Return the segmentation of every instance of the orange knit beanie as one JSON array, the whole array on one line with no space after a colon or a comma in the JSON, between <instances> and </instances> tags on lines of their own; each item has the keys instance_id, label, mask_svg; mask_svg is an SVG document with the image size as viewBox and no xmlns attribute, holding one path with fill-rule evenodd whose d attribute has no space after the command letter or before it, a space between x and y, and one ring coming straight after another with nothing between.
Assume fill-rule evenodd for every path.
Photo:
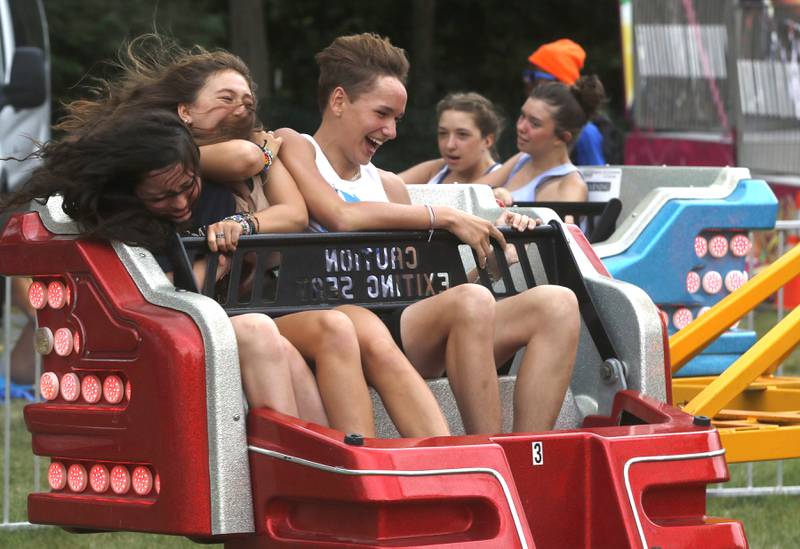
<instances>
[{"instance_id":1,"label":"orange knit beanie","mask_svg":"<svg viewBox=\"0 0 800 549\"><path fill-rule=\"evenodd\" d=\"M586 54L582 47L570 39L562 39L542 45L528 57L530 63L551 74L564 84L573 85L578 79L585 60Z\"/></svg>"}]
</instances>

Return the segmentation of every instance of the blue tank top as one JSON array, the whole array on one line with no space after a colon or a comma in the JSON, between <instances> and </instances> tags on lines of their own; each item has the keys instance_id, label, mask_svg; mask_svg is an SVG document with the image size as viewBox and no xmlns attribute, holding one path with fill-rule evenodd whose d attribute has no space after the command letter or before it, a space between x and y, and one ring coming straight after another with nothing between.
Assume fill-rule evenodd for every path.
<instances>
[{"instance_id":1,"label":"blue tank top","mask_svg":"<svg viewBox=\"0 0 800 549\"><path fill-rule=\"evenodd\" d=\"M442 169L433 176L426 184L441 184L443 180L447 177L450 172L449 168L446 163ZM490 165L483 175L488 174L500 168L502 164L494 162L496 163Z\"/></svg>"},{"instance_id":2,"label":"blue tank top","mask_svg":"<svg viewBox=\"0 0 800 549\"><path fill-rule=\"evenodd\" d=\"M511 192L513 198L515 202L532 202L536 200L536 191L539 186L555 178L562 177L578 170L576 166L569 162L546 170L532 179L525 185ZM531 158L529 154L522 154L512 170L505 184L507 184L513 177Z\"/></svg>"}]
</instances>

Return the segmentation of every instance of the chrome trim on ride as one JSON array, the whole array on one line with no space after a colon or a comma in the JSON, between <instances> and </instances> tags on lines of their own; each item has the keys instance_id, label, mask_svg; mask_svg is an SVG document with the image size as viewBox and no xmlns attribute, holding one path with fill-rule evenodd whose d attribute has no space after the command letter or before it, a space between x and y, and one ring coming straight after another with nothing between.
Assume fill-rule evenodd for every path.
<instances>
[{"instance_id":1,"label":"chrome trim on ride","mask_svg":"<svg viewBox=\"0 0 800 549\"><path fill-rule=\"evenodd\" d=\"M631 458L625 463L624 470L624 480L630 506L633 513L637 529L643 549L648 549L648 545L644 533L641 521L634 499L630 482L629 472L632 465L645 462L677 461L681 461L697 459L704 459L719 456L725 454L725 448L712 451L689 454L646 456L642 456Z\"/></svg>"},{"instance_id":2,"label":"chrome trim on ride","mask_svg":"<svg viewBox=\"0 0 800 549\"><path fill-rule=\"evenodd\" d=\"M528 549L528 543L525 537L520 518L507 483L501 473L494 469L484 467L449 469L415 470L389 470L349 469L332 466L251 445L247 449L256 453L281 460L331 473L352 476L387 476L410 477L457 475L470 474L488 474L494 477L501 486L512 516L517 534L523 549Z\"/></svg>"}]
</instances>

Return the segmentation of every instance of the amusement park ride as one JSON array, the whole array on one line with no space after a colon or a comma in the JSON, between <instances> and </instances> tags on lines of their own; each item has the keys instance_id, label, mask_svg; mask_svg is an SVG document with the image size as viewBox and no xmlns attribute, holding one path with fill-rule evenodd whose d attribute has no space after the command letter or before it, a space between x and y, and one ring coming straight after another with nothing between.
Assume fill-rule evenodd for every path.
<instances>
[{"instance_id":1,"label":"amusement park ride","mask_svg":"<svg viewBox=\"0 0 800 549\"><path fill-rule=\"evenodd\" d=\"M230 315L253 310L273 315L350 303L387 311L465 281L475 259L448 234L376 233L265 235L244 238L234 256L227 295L215 295L211 285L198 291L189 275L170 283L149 252L120 244L81 240L55 199L11 218L0 236L0 274L33 278L28 298L37 312L37 351L42 354L41 401L24 409L34 453L49 459L49 490L28 496L29 521L81 532L120 530L171 534L237 547L747 547L740 522L706 517L706 485L728 480L727 462L800 457L800 379L775 377L774 368L800 338L798 310L757 344L753 333L731 327L748 311L800 272L800 251L795 250L749 281L744 259L751 245L748 231L773 228L779 205L766 180L766 166L789 171L796 155L765 163L758 153L765 142L780 148L794 135L773 119L776 113L796 118L777 92L765 100L746 85L780 47L761 52L737 29L770 23L755 3L708 0L697 14L689 1L623 2L623 34L629 33L631 88L638 131L629 143L629 158L664 160L676 151L692 151L674 163L692 163L699 150L758 169L759 178L744 168L613 166L584 169L593 206L576 206L575 214L601 214L580 227L561 223L553 209L534 204L521 207L548 222L530 232L505 235L517 249L520 265L501 265L501 281L480 280L500 299L545 282L571 287L580 301L582 331L574 373L555 431L465 436L447 379L429 380L455 435L425 439L400 438L375 394L377 439L341 432L264 409L245 409ZM414 203L447 204L493 220L500 213L489 188L472 185L411 186ZM500 379L505 431L510 423L515 366ZM255 288L246 296L235 291L245 257L255 258ZM176 238L176 251L186 264L204 253L203 240ZM263 285L262 257L279 252L282 264L276 285ZM373 253L368 266L330 275L330 260L352 262ZM656 56L671 34L684 32L683 50ZM737 55L729 56L712 46L727 29L736 35L725 42ZM663 85L670 85L679 107L666 113ZM691 133L676 134L673 121L687 125ZM413 252L414 263L392 260Z\"/></svg>"}]
</instances>

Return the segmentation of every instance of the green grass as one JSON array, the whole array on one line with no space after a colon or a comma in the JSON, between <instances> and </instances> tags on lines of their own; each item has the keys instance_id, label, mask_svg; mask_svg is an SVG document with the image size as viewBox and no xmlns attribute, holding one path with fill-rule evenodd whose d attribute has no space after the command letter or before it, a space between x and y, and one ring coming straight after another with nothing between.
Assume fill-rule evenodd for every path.
<instances>
[{"instance_id":1,"label":"green grass","mask_svg":"<svg viewBox=\"0 0 800 549\"><path fill-rule=\"evenodd\" d=\"M794 548L800 546L800 496L759 496L755 497L708 497L708 514L712 516L734 518L744 523L750 545L753 549ZM29 548L53 547L64 548L144 548L154 547L175 548L199 547L187 538L128 533L72 534L51 526L33 529L7 530L0 529L0 547ZM30 447L30 437L22 420L22 402L14 401L12 405L12 455L10 465L12 474L10 514L9 519L13 522L26 520L26 496L33 488L34 474ZM771 486L775 484L777 463L773 462L753 463L753 486ZM800 485L800 460L784 461L783 485ZM762 335L774 324L775 311L765 308L758 311L755 318L755 330ZM724 487L747 486L747 464L733 464L731 468L731 481ZM800 351L796 350L785 363L784 370L787 375L800 375ZM41 460L41 484L46 485L46 460Z\"/></svg>"}]
</instances>

